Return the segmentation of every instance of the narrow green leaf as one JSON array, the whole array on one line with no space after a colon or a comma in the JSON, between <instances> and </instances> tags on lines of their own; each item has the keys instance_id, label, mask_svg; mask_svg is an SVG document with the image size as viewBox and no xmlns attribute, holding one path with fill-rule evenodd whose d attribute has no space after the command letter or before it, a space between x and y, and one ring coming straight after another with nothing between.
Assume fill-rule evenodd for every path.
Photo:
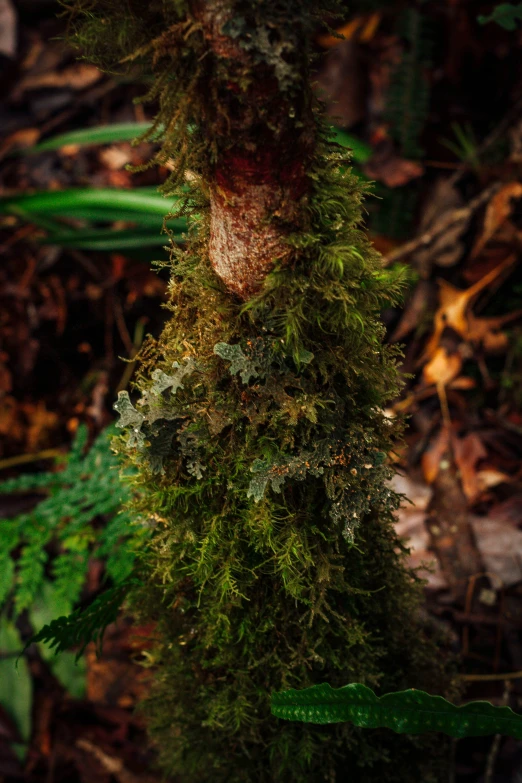
<instances>
[{"instance_id":1,"label":"narrow green leaf","mask_svg":"<svg viewBox=\"0 0 522 783\"><path fill-rule=\"evenodd\" d=\"M78 230L73 233L65 232L51 233L42 243L50 244L79 249L103 251L113 251L143 247L166 246L169 242L169 238L164 234L160 233L160 227L156 231L133 229L119 231L107 229L91 230ZM176 241L183 241L181 236L175 235Z\"/></svg>"},{"instance_id":2,"label":"narrow green leaf","mask_svg":"<svg viewBox=\"0 0 522 783\"><path fill-rule=\"evenodd\" d=\"M336 142L342 146L348 148L352 151L353 161L359 164L364 164L369 160L373 153L372 147L364 142L359 138L348 133L342 129L333 127L333 137Z\"/></svg>"},{"instance_id":3,"label":"narrow green leaf","mask_svg":"<svg viewBox=\"0 0 522 783\"><path fill-rule=\"evenodd\" d=\"M440 696L434 696L412 689L378 696L368 687L359 683L352 684L336 689L325 683L301 690L289 690L272 694L272 714L282 719L322 724L350 721L359 727L368 728L387 727L398 733L416 734L431 731L438 731L454 737L480 736L499 733L522 740L522 717L506 706L496 707L485 701L476 701L460 706L455 706Z\"/></svg>"},{"instance_id":4,"label":"narrow green leaf","mask_svg":"<svg viewBox=\"0 0 522 783\"><path fill-rule=\"evenodd\" d=\"M172 205L172 201L161 196L155 189L143 188L138 188L130 190L103 188L75 188L62 191L45 192L4 198L0 200L0 212L10 212L17 207L23 209L27 215L34 213L59 214L68 214L70 210L80 207L93 207L101 209L106 207L110 209L121 208L138 212L141 211L157 215L162 218L168 213Z\"/></svg>"},{"instance_id":5,"label":"narrow green leaf","mask_svg":"<svg viewBox=\"0 0 522 783\"><path fill-rule=\"evenodd\" d=\"M56 150L68 145L74 145L83 146L109 144L136 140L151 128L152 124L148 122L118 123L71 131L52 137L24 151L25 155L37 154L41 152ZM361 164L366 162L372 156L372 147L360 139L339 128L333 128L335 140L340 144L351 149L354 161ZM160 135L161 130L155 135Z\"/></svg>"},{"instance_id":6,"label":"narrow green leaf","mask_svg":"<svg viewBox=\"0 0 522 783\"><path fill-rule=\"evenodd\" d=\"M163 225L163 219L155 212L137 211L129 209L114 208L108 207L70 207L62 213L54 213L61 217L87 221L98 223L105 223L110 224L119 221L136 224L141 227L152 228L160 230ZM167 221L167 226L172 230L176 230L185 231L187 224L185 218L176 218Z\"/></svg>"},{"instance_id":7,"label":"narrow green leaf","mask_svg":"<svg viewBox=\"0 0 522 783\"><path fill-rule=\"evenodd\" d=\"M131 122L127 123L118 123L81 129L68 132L52 137L28 149L25 154L36 154L41 152L55 150L68 145L77 145L82 146L108 144L134 140L143 134L151 128L151 122Z\"/></svg>"},{"instance_id":8,"label":"narrow green leaf","mask_svg":"<svg viewBox=\"0 0 522 783\"><path fill-rule=\"evenodd\" d=\"M31 729L32 683L28 665L25 659L20 660L15 671L15 664L16 656L20 654L23 644L16 626L5 617L0 617L0 652L2 656L0 660L0 703L14 721L20 734L21 739L25 742L29 740Z\"/></svg>"}]
</instances>

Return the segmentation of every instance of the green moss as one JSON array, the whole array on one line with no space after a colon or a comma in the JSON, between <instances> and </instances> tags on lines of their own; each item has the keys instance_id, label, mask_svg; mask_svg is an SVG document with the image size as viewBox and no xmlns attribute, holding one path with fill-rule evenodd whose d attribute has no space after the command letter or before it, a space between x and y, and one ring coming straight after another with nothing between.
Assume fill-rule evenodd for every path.
<instances>
[{"instance_id":1,"label":"green moss","mask_svg":"<svg viewBox=\"0 0 522 783\"><path fill-rule=\"evenodd\" d=\"M410 686L441 692L448 681L437 659L435 643L419 618L420 588L403 564L402 550L393 532L392 515L400 499L386 486L392 472L384 461L399 427L383 414L383 405L397 391L396 350L383 346L379 307L401 295L401 274L386 272L357 226L359 194L353 179L340 171L336 153L326 146L314 172L314 193L309 206L309 232L288 240L297 248L293 267L273 270L259 295L243 306L220 289L205 257L206 218L194 230L196 235L186 254L174 257L171 290L172 318L144 366L139 385L140 444L133 446L137 433L130 431L131 454L140 468L141 512L157 519L152 555L142 564L147 586L137 600L142 613L158 620L158 683L146 710L165 770L182 775L184 782L348 780L382 780L430 780L426 751L430 741L399 738L385 732L362 733L345 725L326 729L288 725L269 717L269 694L274 690L326 681L336 685L359 680L384 691ZM173 393L173 378L182 372L184 384Z\"/></svg>"},{"instance_id":2,"label":"green moss","mask_svg":"<svg viewBox=\"0 0 522 783\"><path fill-rule=\"evenodd\" d=\"M165 770L187 783L363 781L441 781L430 740L398 737L388 732L362 732L344 724L326 728L282 723L270 716L270 692L326 681L335 686L358 680L383 691L415 686L439 693L449 685L432 633L420 617L420 585L404 565L404 552L393 531L392 516L400 500L386 484L392 473L385 459L401 429L383 410L398 389L397 348L384 346L380 309L401 298L405 272L386 270L359 227L362 193L358 181L346 171L336 146L328 141L318 107L311 120L316 144L308 165L309 190L300 201L300 230L287 237L292 259L273 268L259 292L245 304L234 298L213 273L208 256L209 217L208 190L215 160L239 141L223 131L239 110L249 109L259 134L278 135L262 105L248 105L252 72L211 53L201 27L181 3L131 5L117 49L155 78L150 96L159 98L164 142L159 159L175 155L177 165L167 190L184 183L185 214L193 217L186 251L173 250L169 321L158 343L150 341L143 352L135 402L124 396L116 404L128 433L120 439L121 448L138 470L136 512L154 524L152 543L140 567L144 588L134 596L135 611L157 622L157 643L150 662L157 667L156 686L144 709ZM307 37L317 15L332 12L335 3L275 2L234 3L235 15L226 32L261 65L272 73L292 115L296 134L301 133L299 108L312 102L306 79ZM108 1L94 0L80 38L93 44L92 25L117 25L118 14ZM188 192L182 178L188 167L192 173Z\"/></svg>"}]
</instances>

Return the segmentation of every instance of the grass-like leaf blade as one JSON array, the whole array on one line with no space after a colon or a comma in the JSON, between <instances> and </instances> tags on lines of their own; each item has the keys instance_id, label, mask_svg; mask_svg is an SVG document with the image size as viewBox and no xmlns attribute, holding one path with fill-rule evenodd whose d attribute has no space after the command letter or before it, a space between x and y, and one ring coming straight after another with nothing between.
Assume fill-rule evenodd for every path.
<instances>
[{"instance_id":1,"label":"grass-like leaf blade","mask_svg":"<svg viewBox=\"0 0 522 783\"><path fill-rule=\"evenodd\" d=\"M151 122L130 122L128 123L118 123L75 130L51 137L24 151L26 155L36 154L42 152L55 150L65 146L72 145L84 146L110 144L137 140L153 127ZM332 126L335 141L343 146L351 149L354 162L364 164L372 156L372 147L362 140L340 128ZM154 141L155 135L160 136L162 131L161 126L149 141Z\"/></svg>"},{"instance_id":2,"label":"grass-like leaf blade","mask_svg":"<svg viewBox=\"0 0 522 783\"><path fill-rule=\"evenodd\" d=\"M13 208L23 209L27 215L42 213L49 214L69 214L70 210L81 207L106 208L110 209L121 208L135 212L144 212L150 214L155 214L162 219L169 211L172 201L165 198L154 189L144 188L137 188L130 190L103 188L72 188L64 191L53 191L7 197L0 199L0 212L12 212Z\"/></svg>"},{"instance_id":3,"label":"grass-like leaf blade","mask_svg":"<svg viewBox=\"0 0 522 783\"><path fill-rule=\"evenodd\" d=\"M129 122L127 123L117 123L74 130L51 137L26 150L26 154L36 154L41 152L55 150L68 145L76 145L81 146L111 144L134 140L149 130L152 126L150 122Z\"/></svg>"},{"instance_id":4,"label":"grass-like leaf blade","mask_svg":"<svg viewBox=\"0 0 522 783\"><path fill-rule=\"evenodd\" d=\"M283 719L321 724L351 722L360 727L367 728L387 727L398 733L416 734L431 731L439 731L455 738L496 734L503 734L522 740L522 716L515 713L508 706L497 707L485 701L474 701L458 707L439 696L435 696L413 689L386 694L379 697L368 687L358 682L336 689L325 683L300 690L292 690L272 693L272 715Z\"/></svg>"}]
</instances>

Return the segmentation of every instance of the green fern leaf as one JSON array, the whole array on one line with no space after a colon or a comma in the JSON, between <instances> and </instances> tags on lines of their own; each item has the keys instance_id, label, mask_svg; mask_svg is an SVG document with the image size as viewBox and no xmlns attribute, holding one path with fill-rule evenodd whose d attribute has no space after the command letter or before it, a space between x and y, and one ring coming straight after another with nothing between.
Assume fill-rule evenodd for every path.
<instances>
[{"instance_id":1,"label":"green fern leaf","mask_svg":"<svg viewBox=\"0 0 522 783\"><path fill-rule=\"evenodd\" d=\"M41 642L49 644L50 648L57 654L66 650L77 647L76 660L80 658L89 642L95 642L100 652L104 633L108 625L117 619L121 606L131 588L142 583L137 580L129 580L124 583L106 591L101 595L85 610L79 609L67 616L60 617L45 626L36 634L29 639L24 649L32 644Z\"/></svg>"},{"instance_id":2,"label":"green fern leaf","mask_svg":"<svg viewBox=\"0 0 522 783\"><path fill-rule=\"evenodd\" d=\"M495 7L492 13L488 16L480 15L477 19L482 26L490 22L494 22L505 29L511 32L517 30L517 22L522 22L522 2L515 5L508 3L501 3Z\"/></svg>"},{"instance_id":3,"label":"green fern leaf","mask_svg":"<svg viewBox=\"0 0 522 783\"><path fill-rule=\"evenodd\" d=\"M325 683L301 690L289 690L272 694L272 715L283 719L320 724L326 724L349 721L360 727L367 728L387 727L398 733L416 734L431 731L439 731L455 738L496 734L503 734L522 740L522 716L515 713L508 707L496 707L485 701L476 701L460 706L455 706L443 698L412 689L378 696L368 687L359 683L352 684L336 689Z\"/></svg>"},{"instance_id":4,"label":"green fern leaf","mask_svg":"<svg viewBox=\"0 0 522 783\"><path fill-rule=\"evenodd\" d=\"M150 529L131 520L127 513L119 513L132 496L128 484L120 475L118 458L111 452L110 439L116 432L112 427L102 432L87 451L88 429L82 425L78 429L69 453L64 457L62 470L31 475L27 474L0 483L0 493L24 492L37 489L47 493L31 511L9 519L0 519L0 606L13 595L15 615L30 607L42 590L51 572L54 592L72 608L79 598L85 581L89 555L93 553L107 562L107 575L118 583L129 577L133 567L136 552L145 545ZM46 565L50 554L50 570Z\"/></svg>"}]
</instances>

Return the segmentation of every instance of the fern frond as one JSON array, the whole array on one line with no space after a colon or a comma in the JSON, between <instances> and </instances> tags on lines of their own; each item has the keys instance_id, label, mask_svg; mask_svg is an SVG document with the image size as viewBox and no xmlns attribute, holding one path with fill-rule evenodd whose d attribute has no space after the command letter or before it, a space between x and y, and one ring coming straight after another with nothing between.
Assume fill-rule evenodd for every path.
<instances>
[{"instance_id":1,"label":"fern frond","mask_svg":"<svg viewBox=\"0 0 522 783\"><path fill-rule=\"evenodd\" d=\"M272 694L272 714L282 719L323 724L349 721L362 728L377 728L386 727L398 733L416 734L431 731L438 731L457 738L461 737L482 736L499 733L522 740L522 715L516 714L507 706L497 707L486 701L475 701L458 707L440 696L434 696L419 690L411 689L394 693L389 693L379 697L368 687L358 682L336 689L326 683L299 690L290 690Z\"/></svg>"},{"instance_id":2,"label":"fern frond","mask_svg":"<svg viewBox=\"0 0 522 783\"><path fill-rule=\"evenodd\" d=\"M128 580L122 584L107 590L97 598L93 602L86 610L78 609L68 616L61 616L44 627L36 634L29 639L24 650L32 644L41 642L48 644L55 654L77 647L76 660L80 658L89 642L94 642L100 652L104 633L109 624L116 620L122 604L131 588L140 584L138 580Z\"/></svg>"},{"instance_id":3,"label":"fern frond","mask_svg":"<svg viewBox=\"0 0 522 783\"><path fill-rule=\"evenodd\" d=\"M65 456L63 470L31 475L23 475L0 483L0 493L40 490L47 494L31 511L7 520L0 520L0 605L12 595L16 614L31 606L47 578L47 563L50 550L57 553L51 561L50 570L56 594L72 608L79 598L85 581L89 557L93 552L107 561L107 575L117 584L130 576L137 550L144 545L149 533L147 528L132 521L129 514L121 510L131 499L131 490L127 482L120 478L118 458L111 452L110 439L115 433L113 427L102 432L86 452L88 433L86 426L79 426L69 454ZM101 519L107 520L104 526L98 523Z\"/></svg>"}]
</instances>

